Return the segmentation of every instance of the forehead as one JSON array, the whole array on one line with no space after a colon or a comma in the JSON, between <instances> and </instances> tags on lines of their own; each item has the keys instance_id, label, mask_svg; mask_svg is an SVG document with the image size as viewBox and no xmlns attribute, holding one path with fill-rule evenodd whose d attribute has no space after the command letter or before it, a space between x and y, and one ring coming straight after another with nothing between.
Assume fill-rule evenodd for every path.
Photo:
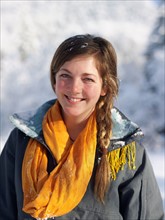
<instances>
[{"instance_id":1,"label":"forehead","mask_svg":"<svg viewBox=\"0 0 165 220\"><path fill-rule=\"evenodd\" d=\"M75 61L73 62L76 62L90 61L96 62L95 61L95 57L91 55L78 55L74 57L70 60L65 62Z\"/></svg>"},{"instance_id":2,"label":"forehead","mask_svg":"<svg viewBox=\"0 0 165 220\"><path fill-rule=\"evenodd\" d=\"M65 62L61 67L59 70L60 71L62 71L63 70L73 74L75 73L78 74L87 74L100 75L98 68L97 69L95 58L92 56L79 56Z\"/></svg>"},{"instance_id":3,"label":"forehead","mask_svg":"<svg viewBox=\"0 0 165 220\"><path fill-rule=\"evenodd\" d=\"M81 68L85 69L92 68L97 69L96 66L96 61L94 57L92 56L84 56L80 55L82 56L77 56L68 61L67 61L62 65L60 69L67 66L70 67L70 65L73 69L74 67L76 68L81 66Z\"/></svg>"}]
</instances>

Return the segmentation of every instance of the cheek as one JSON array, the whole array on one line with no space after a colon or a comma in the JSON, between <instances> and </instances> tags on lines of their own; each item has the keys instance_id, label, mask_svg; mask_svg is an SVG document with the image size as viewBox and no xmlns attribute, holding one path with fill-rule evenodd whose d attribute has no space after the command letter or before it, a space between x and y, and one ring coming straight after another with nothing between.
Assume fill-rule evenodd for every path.
<instances>
[{"instance_id":1,"label":"cheek","mask_svg":"<svg viewBox=\"0 0 165 220\"><path fill-rule=\"evenodd\" d=\"M101 93L101 87L97 86L93 86L95 87L89 87L91 88L87 87L85 90L88 95L88 97L93 99L97 101L100 97Z\"/></svg>"},{"instance_id":2,"label":"cheek","mask_svg":"<svg viewBox=\"0 0 165 220\"><path fill-rule=\"evenodd\" d=\"M56 81L55 85L54 83L54 87L55 93L57 93L63 91L65 87L65 83L60 81Z\"/></svg>"}]
</instances>

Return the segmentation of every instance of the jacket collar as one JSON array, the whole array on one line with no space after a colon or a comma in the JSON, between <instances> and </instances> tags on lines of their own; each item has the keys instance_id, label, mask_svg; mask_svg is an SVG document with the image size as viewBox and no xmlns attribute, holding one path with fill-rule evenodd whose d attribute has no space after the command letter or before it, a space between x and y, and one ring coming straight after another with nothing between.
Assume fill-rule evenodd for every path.
<instances>
[{"instance_id":1,"label":"jacket collar","mask_svg":"<svg viewBox=\"0 0 165 220\"><path fill-rule=\"evenodd\" d=\"M40 139L41 137L40 136L42 132L42 124L43 118L45 114L48 110L55 102L55 100L50 100L37 109L27 112L23 112L18 114L16 113L10 116L9 118L12 123L20 130L28 136L34 138ZM112 136L111 141L114 149L115 148L120 147L125 145L128 139L143 135L142 131L141 130L138 126L138 125L129 120L124 114L120 112L117 108L114 108L110 111L112 111L112 119L113 123Z\"/></svg>"}]
</instances>

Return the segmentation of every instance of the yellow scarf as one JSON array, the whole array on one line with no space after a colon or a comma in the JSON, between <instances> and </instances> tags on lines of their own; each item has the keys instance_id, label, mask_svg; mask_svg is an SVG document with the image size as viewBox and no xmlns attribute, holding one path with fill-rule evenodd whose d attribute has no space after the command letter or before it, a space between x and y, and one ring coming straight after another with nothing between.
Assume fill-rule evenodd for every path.
<instances>
[{"instance_id":1,"label":"yellow scarf","mask_svg":"<svg viewBox=\"0 0 165 220\"><path fill-rule=\"evenodd\" d=\"M58 164L49 175L47 171L48 160L46 154L46 150L39 142L34 139L30 139L24 157L22 171L22 181L24 197L23 207L23 211L35 218L49 218L63 215L69 212L78 205L85 193L93 171L95 157L97 132L95 114L94 112L89 119L86 126L73 144L69 139L69 136L67 130L60 113L59 103L57 101L48 111L45 116L43 122L43 133L46 142L53 154Z\"/></svg>"}]
</instances>

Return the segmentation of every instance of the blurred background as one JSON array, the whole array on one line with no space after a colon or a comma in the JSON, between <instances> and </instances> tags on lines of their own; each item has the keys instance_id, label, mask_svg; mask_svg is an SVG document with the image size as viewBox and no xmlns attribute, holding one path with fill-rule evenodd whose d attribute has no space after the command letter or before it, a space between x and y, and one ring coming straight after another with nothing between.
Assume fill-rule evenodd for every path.
<instances>
[{"instance_id":1,"label":"blurred background","mask_svg":"<svg viewBox=\"0 0 165 220\"><path fill-rule=\"evenodd\" d=\"M110 41L116 50L118 57L118 73L120 81L120 92L115 104L124 114L141 127L145 135L144 139L144 143L149 152L158 176L162 193L164 196L163 180L164 166L165 132L165 119L164 115L165 109L165 88L164 84L165 80L165 56L164 52L165 46L164 42L165 38L165 0L114 1L48 1L5 1L1 0L1 67L1 107L0 111L1 121L0 133L1 137L1 151L10 132L13 127L7 117L15 112L23 112L38 107L44 102L55 97L50 85L49 74L50 63L54 53L59 44L65 39L76 34L84 34L88 33L104 37ZM160 152L158 157L155 157L157 152Z\"/></svg>"}]
</instances>

